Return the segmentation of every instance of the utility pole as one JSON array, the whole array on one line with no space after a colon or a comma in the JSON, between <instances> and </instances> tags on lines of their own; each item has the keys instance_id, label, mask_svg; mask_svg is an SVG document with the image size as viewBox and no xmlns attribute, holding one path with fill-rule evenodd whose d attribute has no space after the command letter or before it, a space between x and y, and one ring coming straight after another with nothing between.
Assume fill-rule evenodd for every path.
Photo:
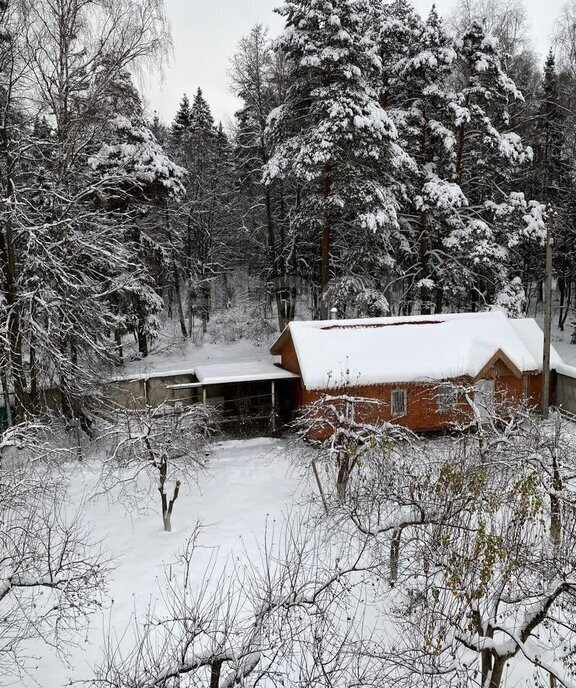
<instances>
[{"instance_id":1,"label":"utility pole","mask_svg":"<svg viewBox=\"0 0 576 688\"><path fill-rule=\"evenodd\" d=\"M555 217L555 211L551 208L547 225L546 250L546 269L545 292L545 310L544 331L542 389L541 407L543 417L547 418L549 414L550 390L550 379L551 375L550 366L551 338L552 314L552 280L553 258L553 246L554 242L553 233L553 225Z\"/></svg>"}]
</instances>

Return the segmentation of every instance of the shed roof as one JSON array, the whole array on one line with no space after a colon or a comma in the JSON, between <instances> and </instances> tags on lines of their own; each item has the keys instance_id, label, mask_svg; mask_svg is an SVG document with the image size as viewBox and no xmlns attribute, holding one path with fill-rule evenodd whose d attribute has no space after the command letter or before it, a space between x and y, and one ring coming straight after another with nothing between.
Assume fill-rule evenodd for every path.
<instances>
[{"instance_id":1,"label":"shed roof","mask_svg":"<svg viewBox=\"0 0 576 688\"><path fill-rule=\"evenodd\" d=\"M280 353L287 341L292 340L302 376L303 385L308 389L321 389L392 383L448 379L464 376L476 377L496 354L501 353L519 372L539 372L542 368L543 333L533 319L511 320L503 312L490 312L325 321L291 321L270 351L274 354ZM552 367L563 362L553 349L551 357Z\"/></svg>"},{"instance_id":2,"label":"shed roof","mask_svg":"<svg viewBox=\"0 0 576 688\"><path fill-rule=\"evenodd\" d=\"M265 361L252 361L245 362L214 364L203 365L195 367L195 373L198 380L202 385L206 385L223 384L237 382L266 381L298 378L299 376L276 365Z\"/></svg>"}]
</instances>

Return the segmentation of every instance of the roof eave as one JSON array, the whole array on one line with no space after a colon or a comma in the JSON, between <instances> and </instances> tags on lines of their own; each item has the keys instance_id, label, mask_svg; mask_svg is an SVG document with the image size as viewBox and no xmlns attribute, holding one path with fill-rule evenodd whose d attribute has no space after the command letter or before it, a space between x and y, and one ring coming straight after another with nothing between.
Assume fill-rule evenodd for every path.
<instances>
[{"instance_id":1,"label":"roof eave","mask_svg":"<svg viewBox=\"0 0 576 688\"><path fill-rule=\"evenodd\" d=\"M277 339L272 345L269 352L273 355L280 355L284 347L290 338L290 325L288 324L281 333Z\"/></svg>"}]
</instances>

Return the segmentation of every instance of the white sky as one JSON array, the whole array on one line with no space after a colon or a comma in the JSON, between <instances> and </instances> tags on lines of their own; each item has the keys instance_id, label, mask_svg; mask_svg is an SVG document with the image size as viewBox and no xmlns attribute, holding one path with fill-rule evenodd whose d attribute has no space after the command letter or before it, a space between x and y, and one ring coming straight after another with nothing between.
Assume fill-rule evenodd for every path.
<instances>
[{"instance_id":1,"label":"white sky","mask_svg":"<svg viewBox=\"0 0 576 688\"><path fill-rule=\"evenodd\" d=\"M157 110L164 121L168 122L172 120L182 95L185 91L191 99L198 86L202 88L216 119L227 121L238 107L238 102L229 90L227 73L229 62L241 37L246 34L256 22L269 26L273 35L278 34L282 27L281 19L272 10L282 4L282 0L165 0L166 11L171 24L174 44L174 55L164 73L163 83L154 77L145 88L150 111ZM532 38L536 49L541 55L547 52L555 20L566 0L524 0L530 16ZM441 14L448 14L457 0L436 0L436 6ZM427 14L432 4L432 0L412 0L420 13Z\"/></svg>"}]
</instances>

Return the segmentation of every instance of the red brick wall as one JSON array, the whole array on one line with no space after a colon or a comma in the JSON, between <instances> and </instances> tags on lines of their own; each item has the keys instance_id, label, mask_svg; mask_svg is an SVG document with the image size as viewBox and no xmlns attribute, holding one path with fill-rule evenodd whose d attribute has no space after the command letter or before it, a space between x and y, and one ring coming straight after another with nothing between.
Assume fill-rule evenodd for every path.
<instances>
[{"instance_id":1,"label":"red brick wall","mask_svg":"<svg viewBox=\"0 0 576 688\"><path fill-rule=\"evenodd\" d=\"M339 390L308 390L301 386L300 398L296 400L296 404L304 406L313 403L326 393L337 395L344 393L355 396L381 400L384 404L373 407L373 411L366 411L366 421L392 421L417 431L432 431L445 429L470 418L472 411L465 398L461 397L454 411L450 413L442 413L438 411L438 383L423 384L417 383L395 383L393 384L364 386ZM500 362L490 371L495 380L496 399L505 397L519 401L523 400L524 388L523 378L514 377ZM391 393L393 389L407 389L407 414L402 417L391 418ZM281 353L282 365L292 372L300 374L300 370L292 342L289 340ZM532 402L538 405L541 391L541 374L529 376L528 392ZM473 384L469 377L454 381L467 386Z\"/></svg>"},{"instance_id":2,"label":"red brick wall","mask_svg":"<svg viewBox=\"0 0 576 688\"><path fill-rule=\"evenodd\" d=\"M351 388L344 390L302 390L302 404L306 405L312 403L320 398L326 393L335 395L345 393L353 396L377 399L384 403L369 408L363 420L367 422L374 422L391 421L417 431L431 431L443 429L463 420L470 416L471 410L465 399L459 400L455 410L450 413L439 413L437 400L438 390L436 384L399 383L395 384L366 386ZM395 389L405 389L407 393L407 415L399 417L391 417L391 392Z\"/></svg>"}]
</instances>

